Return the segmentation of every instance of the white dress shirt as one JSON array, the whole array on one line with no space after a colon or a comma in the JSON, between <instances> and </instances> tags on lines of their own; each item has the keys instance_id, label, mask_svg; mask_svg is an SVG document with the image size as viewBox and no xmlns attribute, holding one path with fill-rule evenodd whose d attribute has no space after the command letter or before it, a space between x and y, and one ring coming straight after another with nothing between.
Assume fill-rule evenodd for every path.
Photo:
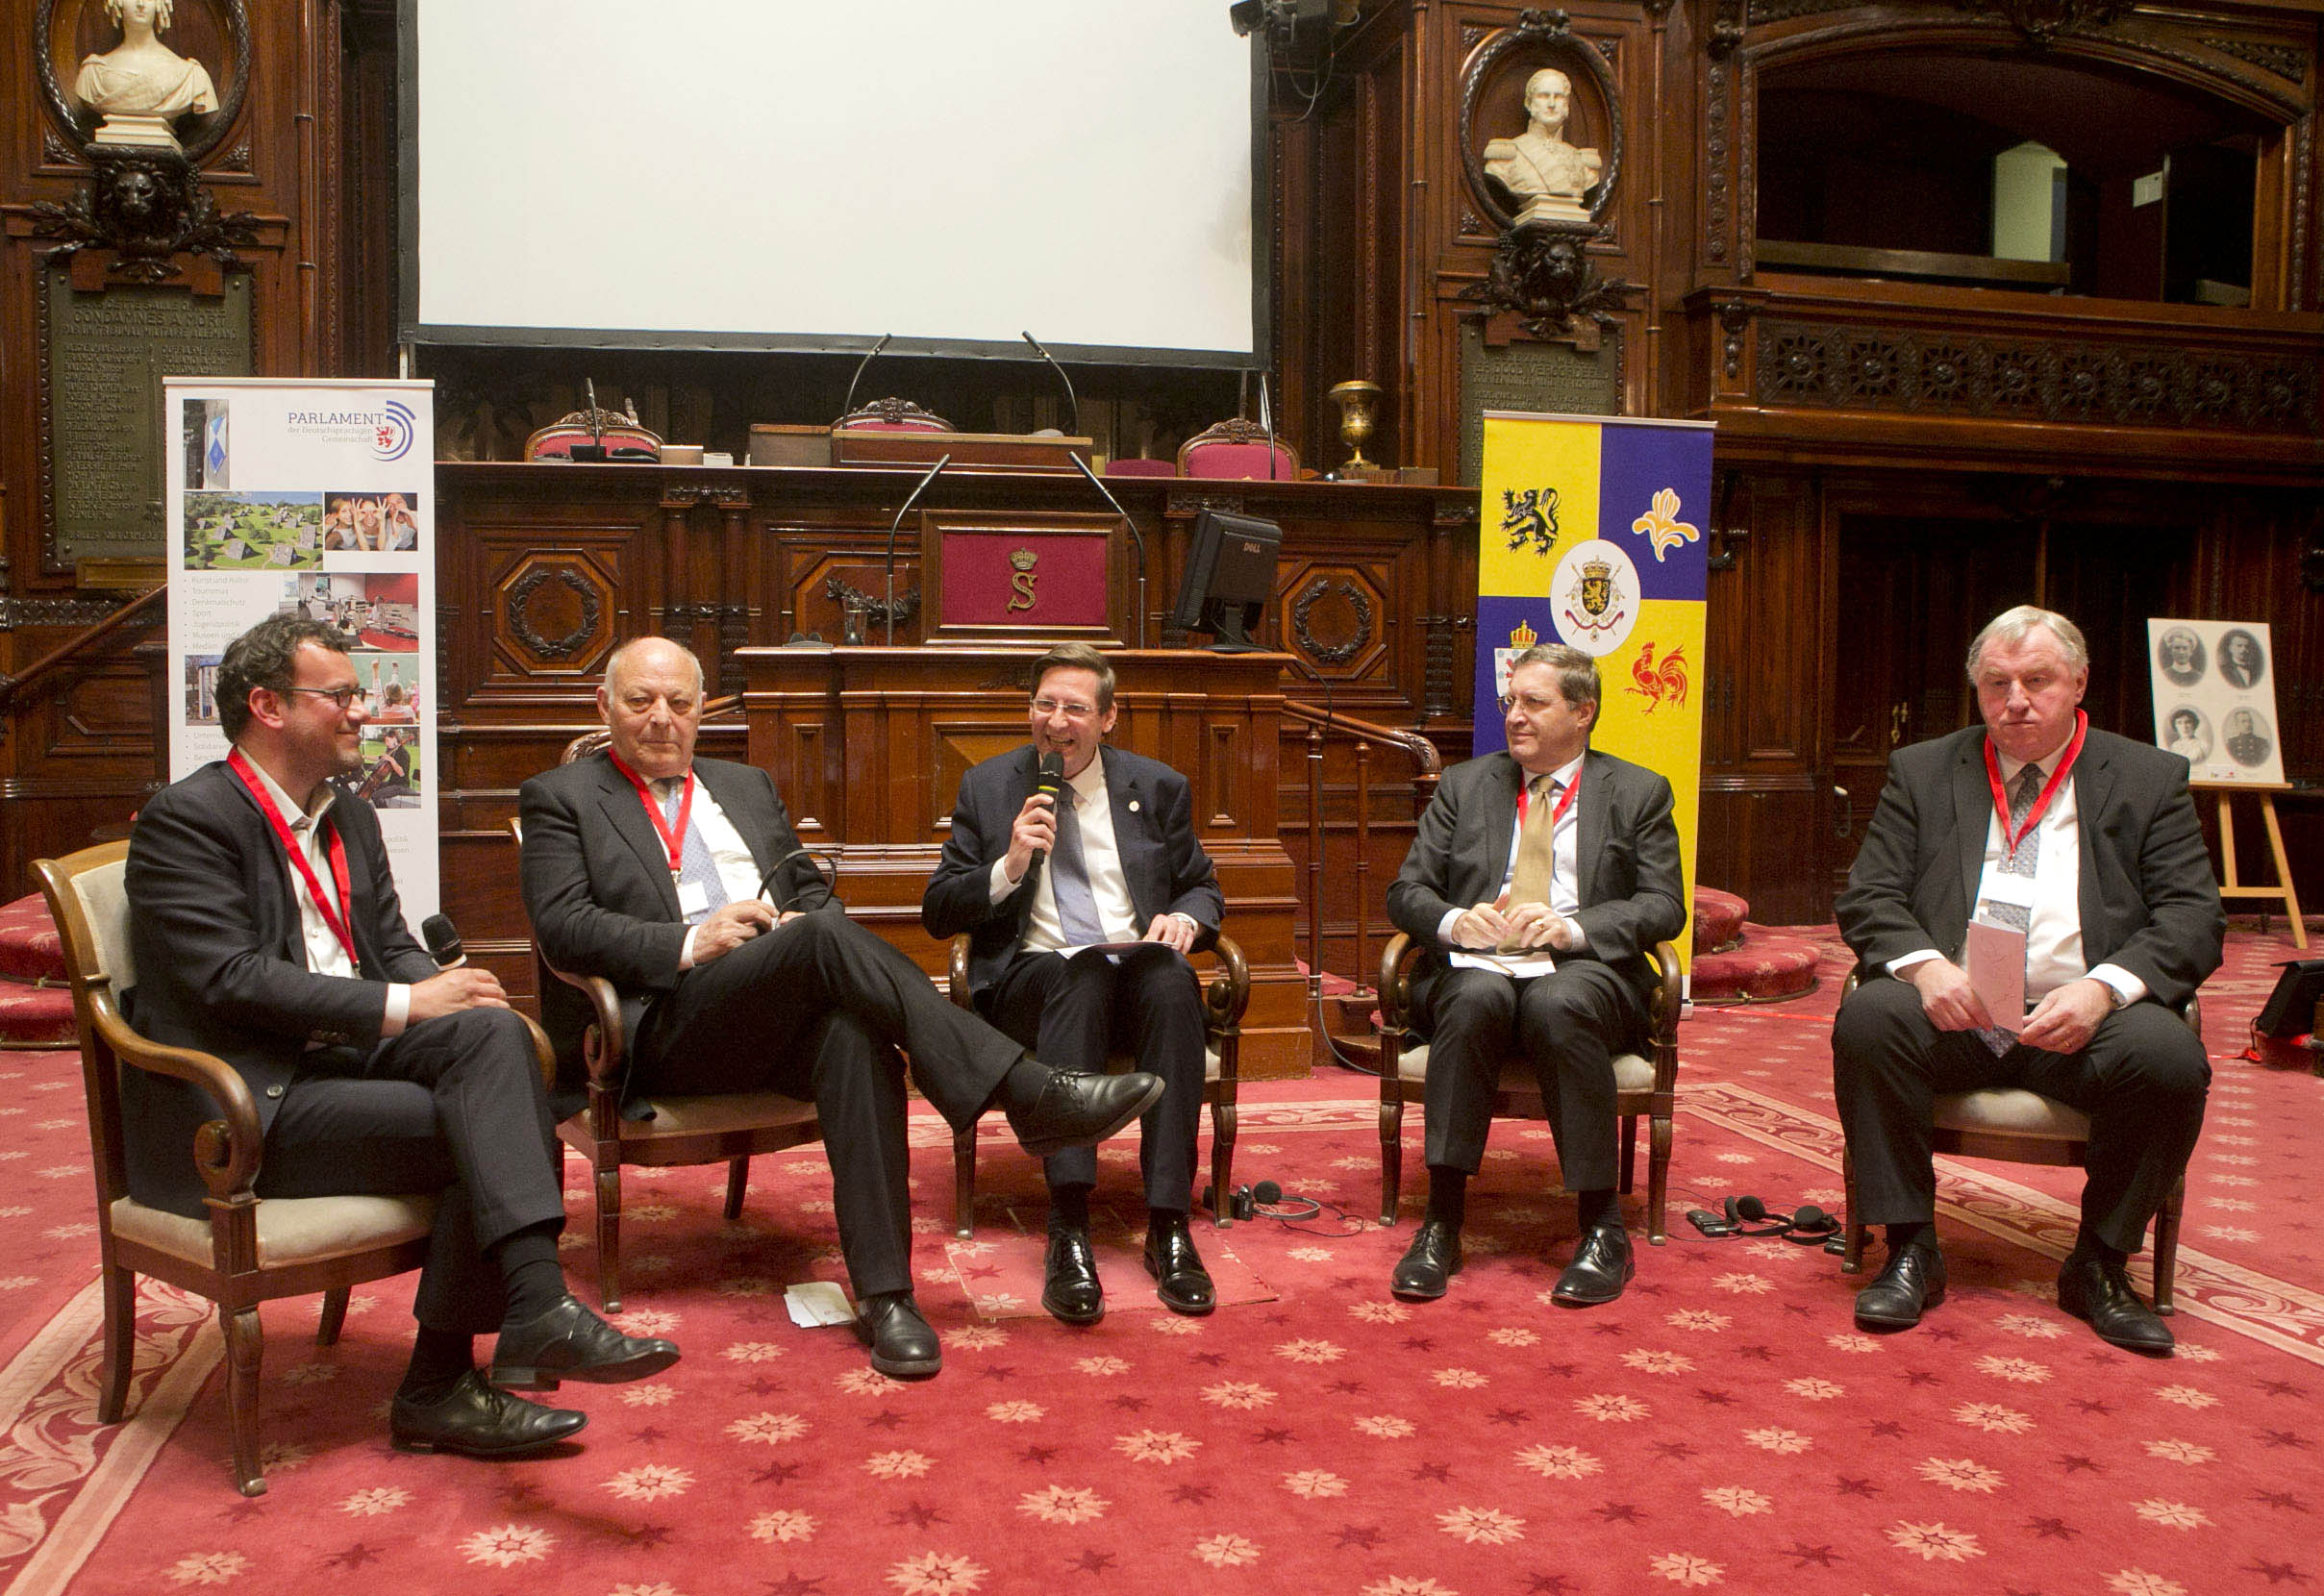
<instances>
[{"instance_id":1,"label":"white dress shirt","mask_svg":"<svg viewBox=\"0 0 2324 1596\"><path fill-rule=\"evenodd\" d=\"M1566 922L1571 940L1566 952L1582 952L1587 940L1575 917L1578 913L1578 835L1580 810L1578 796L1556 818L1551 835L1552 875L1548 906ZM1554 808L1578 780L1587 753L1548 773L1554 785L1548 800ZM1523 811L1512 825L1508 864L1496 897L1506 894L1512 885L1523 834ZM1540 972L1512 971L1515 973L1543 973L1554 964L1555 950L1546 946L1524 955L1499 957L1495 961L1496 966L1517 960L1530 963L1537 960L1543 964ZM1451 946L1453 926L1469 906L1456 906L1439 920L1437 941ZM1535 775L1526 772L1525 781L1530 785Z\"/></svg>"},{"instance_id":2,"label":"white dress shirt","mask_svg":"<svg viewBox=\"0 0 2324 1596\"><path fill-rule=\"evenodd\" d=\"M1140 935L1136 910L1121 864L1102 753L1067 781L1058 800L1071 802L1080 835L1082 859L1102 930L1110 941L1134 941ZM1020 946L1033 952L1068 949L1052 885L1053 870L1044 869L1037 883ZM1008 878L1006 853L995 860L989 874L989 901L997 906L1019 888L1022 881ZM1178 915L1194 925L1190 916Z\"/></svg>"},{"instance_id":3,"label":"white dress shirt","mask_svg":"<svg viewBox=\"0 0 2324 1596\"><path fill-rule=\"evenodd\" d=\"M691 826L698 829L711 855L729 903L758 897L762 877L754 855L704 784L696 778L688 819ZM683 786L685 776L651 779L647 785L666 816L671 794ZM692 969L696 926L689 927L681 952L680 970Z\"/></svg>"},{"instance_id":4,"label":"white dress shirt","mask_svg":"<svg viewBox=\"0 0 2324 1596\"><path fill-rule=\"evenodd\" d=\"M318 786L312 809L303 809L255 759L247 762L288 826L293 843L306 858L317 883L333 884L333 870L320 823L340 794L328 781ZM309 971L348 980L360 977L348 951L327 922L301 872L287 858L283 862L300 911L302 941ZM409 984L386 983L387 999L382 1027L382 1037L397 1036L408 1025L411 991Z\"/></svg>"}]
</instances>

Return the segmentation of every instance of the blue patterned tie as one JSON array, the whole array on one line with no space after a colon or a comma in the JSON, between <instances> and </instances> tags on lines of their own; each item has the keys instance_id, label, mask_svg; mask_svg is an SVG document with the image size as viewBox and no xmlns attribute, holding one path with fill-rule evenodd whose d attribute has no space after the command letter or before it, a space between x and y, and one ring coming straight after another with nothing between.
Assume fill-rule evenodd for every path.
<instances>
[{"instance_id":1,"label":"blue patterned tie","mask_svg":"<svg viewBox=\"0 0 2324 1596\"><path fill-rule=\"evenodd\" d=\"M1057 812L1057 836L1051 861L1051 885L1065 943L1070 947L1099 944L1107 941L1087 876L1082 851L1080 828L1076 811L1078 796L1069 785L1059 793Z\"/></svg>"},{"instance_id":2,"label":"blue patterned tie","mask_svg":"<svg viewBox=\"0 0 2324 1596\"><path fill-rule=\"evenodd\" d=\"M2027 764L2010 791L2009 833L2015 834L2038 800L2044 776L2038 764ZM2028 829L2014 849L2006 853L1995 868L2001 874L2030 880L2037 875L2039 837L2037 830ZM1988 901L1982 907L1988 923L2030 934L2031 910L2025 905ZM2014 1034L1999 1025L1978 1034L1998 1057L2015 1043Z\"/></svg>"},{"instance_id":3,"label":"blue patterned tie","mask_svg":"<svg viewBox=\"0 0 2324 1596\"><path fill-rule=\"evenodd\" d=\"M698 884L703 887L705 907L698 912L687 915L686 924L698 924L729 901L714 860L700 828L689 813L683 847L679 885ZM663 780L662 811L666 822L675 827L681 799L687 786L683 778Z\"/></svg>"}]
</instances>

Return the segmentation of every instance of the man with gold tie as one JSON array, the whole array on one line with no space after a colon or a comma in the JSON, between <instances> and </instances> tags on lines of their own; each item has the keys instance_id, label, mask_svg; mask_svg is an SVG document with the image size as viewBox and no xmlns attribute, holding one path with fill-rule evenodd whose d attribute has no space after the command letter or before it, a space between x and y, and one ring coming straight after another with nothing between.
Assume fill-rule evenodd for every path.
<instances>
[{"instance_id":1,"label":"man with gold tie","mask_svg":"<svg viewBox=\"0 0 2324 1596\"><path fill-rule=\"evenodd\" d=\"M1420 1230L1391 1277L1395 1294L1419 1301L1442 1296L1461 1262L1466 1180L1479 1169L1502 1060L1515 1046L1535 1062L1566 1188L1576 1192L1581 1239L1553 1294L1561 1306L1587 1307L1617 1298L1635 1268L1618 1204L1614 1055L1646 1030L1655 977L1644 953L1680 931L1685 920L1679 841L1669 783L1656 772L1587 747L1602 694L1595 660L1575 647L1530 647L1513 661L1503 706L1509 750L1466 761L1444 773L1387 902L1391 920L1427 950L1413 979L1413 1010L1431 1042L1424 1110L1430 1195Z\"/></svg>"},{"instance_id":2,"label":"man with gold tie","mask_svg":"<svg viewBox=\"0 0 2324 1596\"><path fill-rule=\"evenodd\" d=\"M1908 1328L1945 1295L1945 1270L1934 1230L1933 1097L1999 1085L2026 1087L2086 1112L2091 1120L2080 1233L2059 1277L2059 1303L2111 1343L2137 1351L2167 1352L2173 1337L2127 1283L2124 1263L2183 1172L2200 1131L2210 1072L2202 1044L2174 1013L2220 962L2225 920L2190 795L2185 758L2090 727L2080 706L2088 681L2088 648L2066 617L2025 605L1997 616L1971 644L1966 664L1985 723L1898 751L1837 914L1864 980L1841 1006L1833 1034L1836 1087L1864 1221L1887 1227L1887 1263L1854 1305L1860 1326ZM2023 935L2023 1011L1994 1012L1962 965L1972 920L2012 954Z\"/></svg>"}]
</instances>

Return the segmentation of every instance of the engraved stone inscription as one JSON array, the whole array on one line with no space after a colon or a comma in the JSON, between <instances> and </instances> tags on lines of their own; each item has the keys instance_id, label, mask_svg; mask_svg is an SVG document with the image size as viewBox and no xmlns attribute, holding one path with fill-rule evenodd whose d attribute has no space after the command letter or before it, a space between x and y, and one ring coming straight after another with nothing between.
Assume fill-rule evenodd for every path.
<instances>
[{"instance_id":1,"label":"engraved stone inscription","mask_svg":"<svg viewBox=\"0 0 2324 1596\"><path fill-rule=\"evenodd\" d=\"M163 553L163 423L161 394L162 376L240 376L252 373L251 287L246 274L229 273L223 296L205 296L175 288L117 285L100 293L76 293L63 270L50 270L42 309L44 351L43 472L49 490L51 546L61 565L90 558L158 558Z\"/></svg>"},{"instance_id":2,"label":"engraved stone inscription","mask_svg":"<svg viewBox=\"0 0 2324 1596\"><path fill-rule=\"evenodd\" d=\"M1566 414L1618 414L1621 364L1619 332L1610 331L1598 351L1585 354L1566 344L1514 340L1500 348L1487 347L1473 322L1461 330L1461 381L1462 396L1461 482L1473 485L1481 481L1483 413L1487 410Z\"/></svg>"}]
</instances>

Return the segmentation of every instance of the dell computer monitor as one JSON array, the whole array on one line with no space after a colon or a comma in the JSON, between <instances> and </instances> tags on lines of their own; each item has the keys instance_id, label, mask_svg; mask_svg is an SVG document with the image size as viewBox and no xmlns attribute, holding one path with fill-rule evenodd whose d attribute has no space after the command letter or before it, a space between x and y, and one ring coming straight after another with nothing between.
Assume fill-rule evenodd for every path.
<instances>
[{"instance_id":1,"label":"dell computer monitor","mask_svg":"<svg viewBox=\"0 0 2324 1596\"><path fill-rule=\"evenodd\" d=\"M1278 523L1205 508L1196 520L1172 624L1183 632L1211 633L1216 639L1211 646L1215 652L1253 652L1262 647L1249 637L1264 604L1274 596L1277 560L1283 536Z\"/></svg>"}]
</instances>

